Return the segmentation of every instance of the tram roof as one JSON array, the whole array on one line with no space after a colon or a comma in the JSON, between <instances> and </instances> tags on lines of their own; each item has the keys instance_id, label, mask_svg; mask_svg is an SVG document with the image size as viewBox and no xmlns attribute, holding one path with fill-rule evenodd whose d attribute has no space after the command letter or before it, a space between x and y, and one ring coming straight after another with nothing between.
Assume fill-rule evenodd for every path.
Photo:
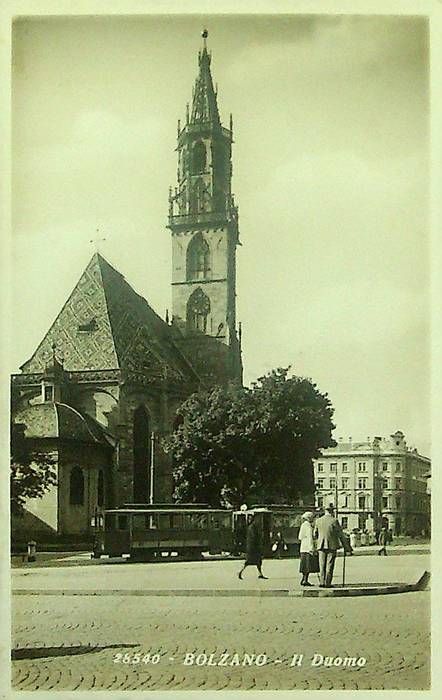
<instances>
[{"instance_id":1,"label":"tram roof","mask_svg":"<svg viewBox=\"0 0 442 700\"><path fill-rule=\"evenodd\" d=\"M179 505L168 504L161 507L160 508L157 503L154 507L148 505L135 507L129 506L123 506L119 508L107 509L105 510L105 514L119 514L124 515L141 513L142 514L151 513L189 513L229 513L232 511L220 508L211 508L207 505L198 507L193 505L190 507L183 504Z\"/></svg>"}]
</instances>

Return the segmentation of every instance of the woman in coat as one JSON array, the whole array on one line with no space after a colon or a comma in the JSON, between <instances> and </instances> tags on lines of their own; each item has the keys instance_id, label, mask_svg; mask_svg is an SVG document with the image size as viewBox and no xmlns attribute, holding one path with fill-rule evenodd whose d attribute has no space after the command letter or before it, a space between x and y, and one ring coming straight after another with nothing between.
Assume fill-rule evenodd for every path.
<instances>
[{"instance_id":1,"label":"woman in coat","mask_svg":"<svg viewBox=\"0 0 442 700\"><path fill-rule=\"evenodd\" d=\"M311 569L310 565L311 557L315 551L315 546L313 536L313 526L314 514L311 512L305 512L302 516L303 521L299 531L300 549L300 573L302 574L301 585L304 586L311 586L308 579Z\"/></svg>"},{"instance_id":2,"label":"woman in coat","mask_svg":"<svg viewBox=\"0 0 442 700\"><path fill-rule=\"evenodd\" d=\"M242 574L246 567L252 565L256 566L259 574L258 578L263 579L267 578L262 574L262 537L259 523L256 519L255 514L253 514L247 529L246 548L246 559L242 568L238 574L238 578L242 580Z\"/></svg>"}]
</instances>

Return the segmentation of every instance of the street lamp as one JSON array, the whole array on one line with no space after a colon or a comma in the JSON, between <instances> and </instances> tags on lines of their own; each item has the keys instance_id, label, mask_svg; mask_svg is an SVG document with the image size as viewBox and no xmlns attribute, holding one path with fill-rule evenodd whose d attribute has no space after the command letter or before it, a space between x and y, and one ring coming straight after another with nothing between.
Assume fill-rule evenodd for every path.
<instances>
[{"instance_id":1,"label":"street lamp","mask_svg":"<svg viewBox=\"0 0 442 700\"><path fill-rule=\"evenodd\" d=\"M155 434L153 431L151 434L151 439L150 462L150 486L149 503L152 504L154 503L154 469L155 461L154 463L155 440Z\"/></svg>"}]
</instances>

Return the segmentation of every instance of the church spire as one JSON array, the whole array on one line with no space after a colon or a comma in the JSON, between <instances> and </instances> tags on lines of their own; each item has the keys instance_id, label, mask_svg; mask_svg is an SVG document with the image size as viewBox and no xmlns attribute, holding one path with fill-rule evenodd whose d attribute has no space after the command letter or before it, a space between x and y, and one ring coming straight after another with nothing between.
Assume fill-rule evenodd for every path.
<instances>
[{"instance_id":1,"label":"church spire","mask_svg":"<svg viewBox=\"0 0 442 700\"><path fill-rule=\"evenodd\" d=\"M220 127L220 120L217 102L217 98L213 83L210 67L211 61L211 56L207 50L207 42L208 32L205 28L202 34L204 45L198 56L199 68L199 72L195 83L190 121L190 124L200 124L210 122Z\"/></svg>"}]
</instances>

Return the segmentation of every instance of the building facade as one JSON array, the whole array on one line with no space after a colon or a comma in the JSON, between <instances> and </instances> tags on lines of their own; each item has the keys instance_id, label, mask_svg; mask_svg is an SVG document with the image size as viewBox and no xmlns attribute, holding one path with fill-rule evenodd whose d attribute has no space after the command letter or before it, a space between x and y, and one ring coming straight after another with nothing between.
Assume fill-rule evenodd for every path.
<instances>
[{"instance_id":1,"label":"building facade","mask_svg":"<svg viewBox=\"0 0 442 700\"><path fill-rule=\"evenodd\" d=\"M380 437L368 438L363 442L339 439L336 446L322 451L322 456L314 461L315 493L316 506L321 507L333 503L337 509L339 519L344 528L350 530L354 528L373 530L379 528L384 521L395 534L419 535L430 531L431 512L427 481L431 465L430 459L419 454L416 450L407 446L404 434L399 431L387 438Z\"/></svg>"},{"instance_id":2,"label":"building facade","mask_svg":"<svg viewBox=\"0 0 442 700\"><path fill-rule=\"evenodd\" d=\"M58 483L40 499L29 500L24 516L13 520L12 529L17 538L33 535L82 536L91 532L93 519L100 509L125 503L172 500L173 484L171 459L162 448L162 439L176 427L180 404L194 392L231 381L242 381L240 342L236 327L236 248L238 244L238 214L231 190L231 163L232 129L222 127L210 69L210 58L205 42L200 55L192 106L183 129L178 130L178 186L174 196L171 192L168 226L172 234L172 268L173 318L162 319L103 256L96 253L34 353L11 378L12 420L22 428L29 445L51 457Z\"/></svg>"}]
</instances>

